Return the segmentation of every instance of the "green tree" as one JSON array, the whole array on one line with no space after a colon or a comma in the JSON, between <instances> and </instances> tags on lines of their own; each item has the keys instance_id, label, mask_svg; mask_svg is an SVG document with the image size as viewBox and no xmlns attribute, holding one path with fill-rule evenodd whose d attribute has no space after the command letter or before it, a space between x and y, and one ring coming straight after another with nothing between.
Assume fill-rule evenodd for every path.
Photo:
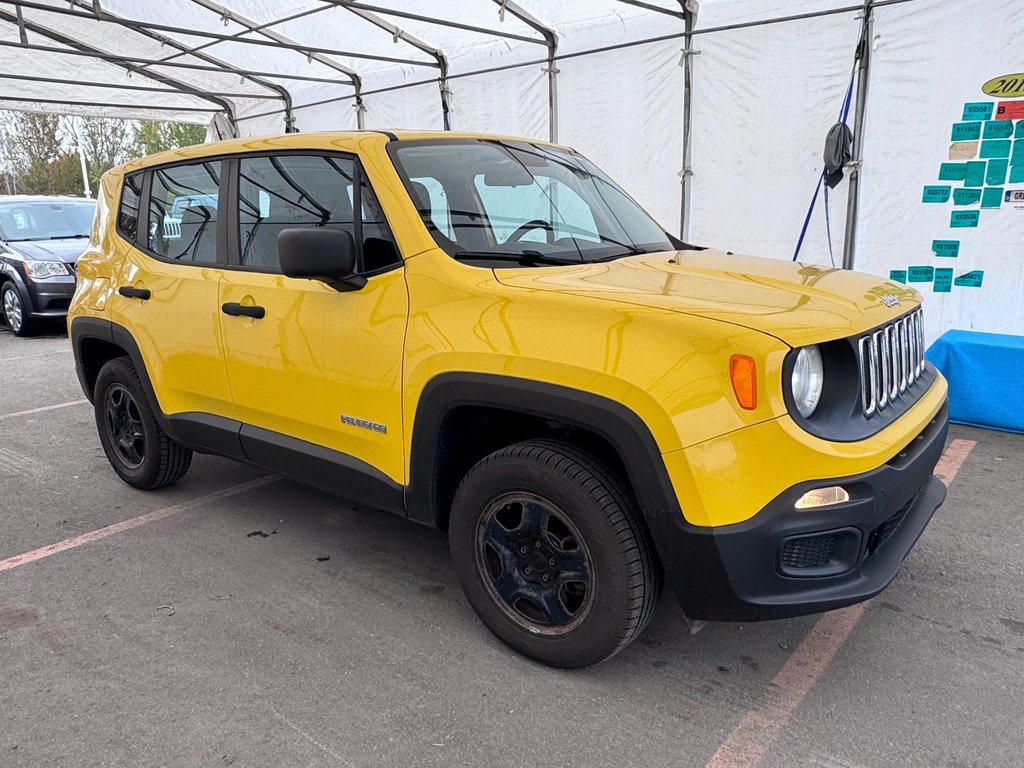
<instances>
[{"instance_id":1,"label":"green tree","mask_svg":"<svg viewBox=\"0 0 1024 768\"><path fill-rule=\"evenodd\" d=\"M139 147L140 154L147 155L191 145L203 143L206 137L206 128L200 125L180 123L173 123L144 120L139 123L135 136Z\"/></svg>"},{"instance_id":2,"label":"green tree","mask_svg":"<svg viewBox=\"0 0 1024 768\"><path fill-rule=\"evenodd\" d=\"M9 112L0 117L0 161L5 169L4 188L1 192L28 194L58 194L81 195L83 190L79 161L73 136L69 136L64 120L59 115L40 113L15 113Z\"/></svg>"}]
</instances>

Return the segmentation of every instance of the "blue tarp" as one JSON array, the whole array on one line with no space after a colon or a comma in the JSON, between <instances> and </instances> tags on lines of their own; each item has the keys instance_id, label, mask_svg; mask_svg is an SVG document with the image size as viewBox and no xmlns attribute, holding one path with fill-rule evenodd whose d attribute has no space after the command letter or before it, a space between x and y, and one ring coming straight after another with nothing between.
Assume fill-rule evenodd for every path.
<instances>
[{"instance_id":1,"label":"blue tarp","mask_svg":"<svg viewBox=\"0 0 1024 768\"><path fill-rule=\"evenodd\" d=\"M953 330L945 333L927 350L926 358L941 371L949 383L950 419L957 423L1024 434L1024 337Z\"/></svg>"}]
</instances>

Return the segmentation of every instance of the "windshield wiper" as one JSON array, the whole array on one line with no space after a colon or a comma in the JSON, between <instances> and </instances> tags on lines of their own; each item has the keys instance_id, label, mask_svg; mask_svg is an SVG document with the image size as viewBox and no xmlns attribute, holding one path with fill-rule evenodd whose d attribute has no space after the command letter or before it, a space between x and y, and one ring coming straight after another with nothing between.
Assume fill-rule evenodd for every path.
<instances>
[{"instance_id":1,"label":"windshield wiper","mask_svg":"<svg viewBox=\"0 0 1024 768\"><path fill-rule=\"evenodd\" d=\"M514 261L526 266L532 266L538 264L567 265L578 265L584 262L578 259L568 260L550 256L534 250L524 250L518 253L504 252L474 251L463 250L452 253L452 257L458 260L483 260L487 259L503 261Z\"/></svg>"},{"instance_id":2,"label":"windshield wiper","mask_svg":"<svg viewBox=\"0 0 1024 768\"><path fill-rule=\"evenodd\" d=\"M69 235L60 235L50 236L44 239L53 240L76 239L84 239L89 238L90 234L71 234Z\"/></svg>"}]
</instances>

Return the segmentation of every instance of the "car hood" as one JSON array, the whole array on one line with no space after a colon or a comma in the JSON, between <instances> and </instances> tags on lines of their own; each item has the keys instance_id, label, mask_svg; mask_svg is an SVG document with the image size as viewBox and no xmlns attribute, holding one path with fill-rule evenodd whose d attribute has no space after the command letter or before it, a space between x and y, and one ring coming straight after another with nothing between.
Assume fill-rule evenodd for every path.
<instances>
[{"instance_id":1,"label":"car hood","mask_svg":"<svg viewBox=\"0 0 1024 768\"><path fill-rule=\"evenodd\" d=\"M17 241L6 243L7 247L19 254L26 259L46 261L60 261L71 264L75 263L88 246L88 238L68 238L66 239L34 241Z\"/></svg>"},{"instance_id":2,"label":"car hood","mask_svg":"<svg viewBox=\"0 0 1024 768\"><path fill-rule=\"evenodd\" d=\"M857 334L903 314L922 302L919 293L907 287L878 277L836 268L730 254L709 249L648 254L580 266L495 269L496 278L503 284L533 290L565 292L594 298L653 307L719 320L770 334L795 347Z\"/></svg>"}]
</instances>

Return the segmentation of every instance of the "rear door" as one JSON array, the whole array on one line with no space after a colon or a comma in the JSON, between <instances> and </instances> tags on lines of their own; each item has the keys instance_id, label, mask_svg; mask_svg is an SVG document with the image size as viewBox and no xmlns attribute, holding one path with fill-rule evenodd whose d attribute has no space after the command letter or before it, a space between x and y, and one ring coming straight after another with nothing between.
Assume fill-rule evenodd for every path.
<instances>
[{"instance_id":1,"label":"rear door","mask_svg":"<svg viewBox=\"0 0 1024 768\"><path fill-rule=\"evenodd\" d=\"M404 480L400 384L408 300L401 260L373 192L353 155L284 153L276 155L240 156L235 174L237 206L233 206L231 262L220 287L220 320L227 352L229 380L241 422L245 451L259 463L275 465L285 453L311 454L321 447L356 459L355 471L382 474L397 484ZM351 232L357 247L357 266L368 282L361 290L339 292L316 280L286 278L281 272L277 249L278 233L292 227L337 227ZM327 455L327 461L346 461L345 457Z\"/></svg>"},{"instance_id":2,"label":"rear door","mask_svg":"<svg viewBox=\"0 0 1024 768\"><path fill-rule=\"evenodd\" d=\"M111 319L130 332L138 345L162 411L167 414L200 413L235 419L235 409L228 383L218 312L218 286L226 259L226 244L221 203L226 182L222 160L205 160L159 167L127 179L121 213L135 198L139 213L132 232L124 232L122 218L120 236L133 242L121 270L111 308Z\"/></svg>"}]
</instances>

